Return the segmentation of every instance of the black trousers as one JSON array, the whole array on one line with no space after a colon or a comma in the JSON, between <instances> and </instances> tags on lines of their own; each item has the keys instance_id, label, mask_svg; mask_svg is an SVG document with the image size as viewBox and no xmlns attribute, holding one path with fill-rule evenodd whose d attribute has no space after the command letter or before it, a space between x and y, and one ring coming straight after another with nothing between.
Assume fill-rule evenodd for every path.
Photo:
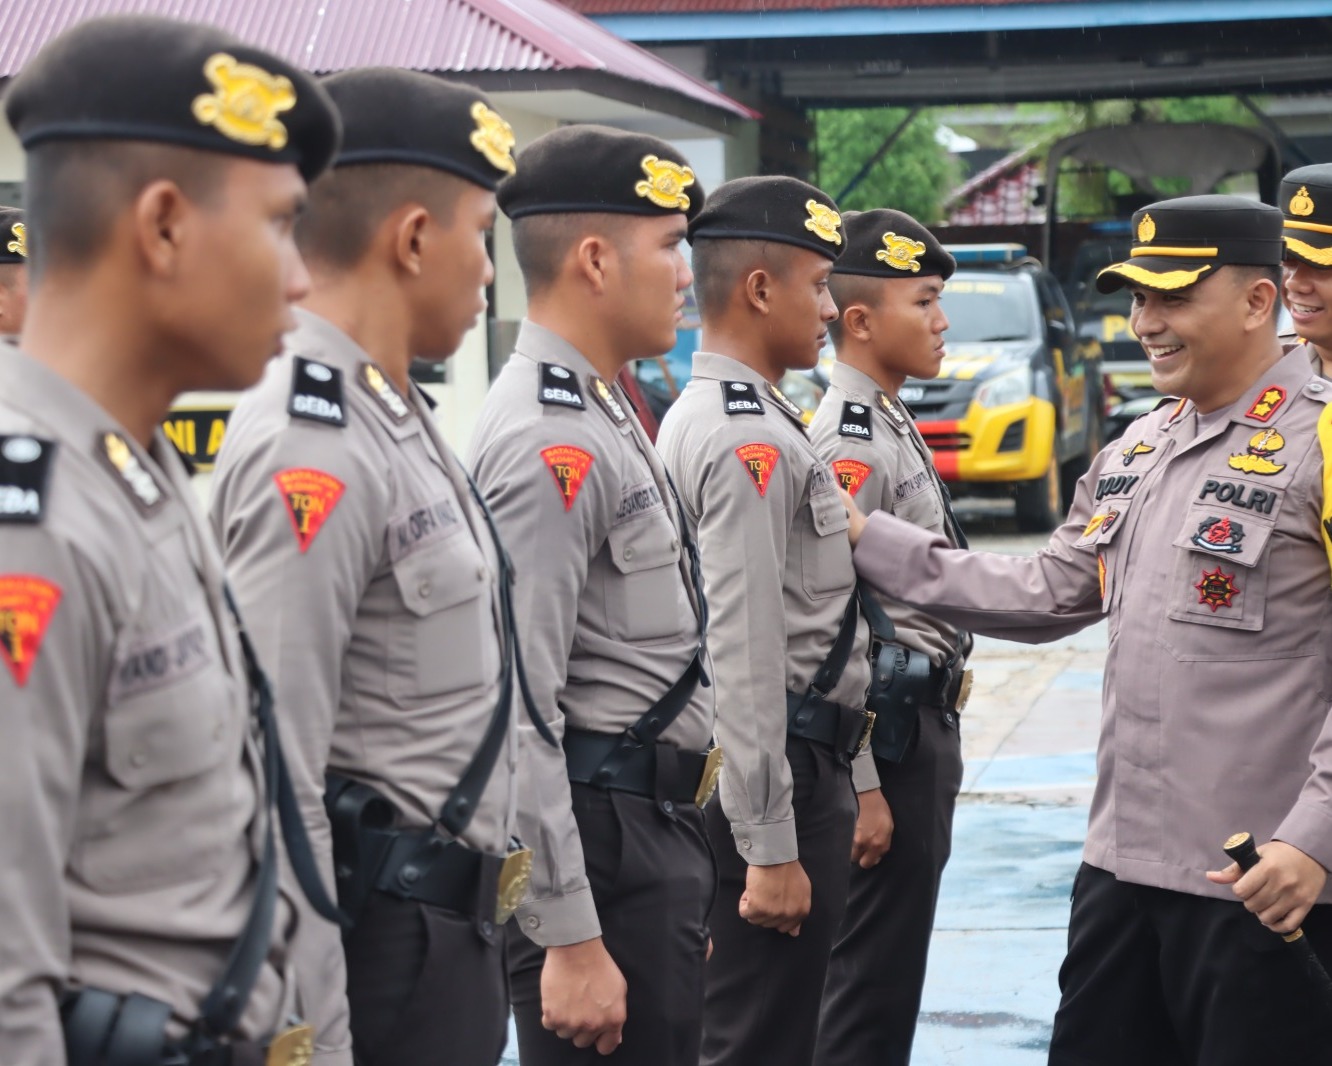
<instances>
[{"instance_id":1,"label":"black trousers","mask_svg":"<svg viewBox=\"0 0 1332 1066\"><path fill-rule=\"evenodd\" d=\"M1049 1058L1051 1066L1297 1066L1322 1066L1332 1062L1332 1018L1312 1003L1308 982L1282 938L1266 929L1239 903L1120 882L1107 872L1083 863L1075 882L1066 958L1059 973L1062 1000L1055 1019ZM1332 907L1315 906L1302 926L1326 967L1332 960Z\"/></svg>"},{"instance_id":2,"label":"black trousers","mask_svg":"<svg viewBox=\"0 0 1332 1066\"><path fill-rule=\"evenodd\" d=\"M917 749L902 765L875 760L884 793L895 822L891 848L878 865L868 871L852 864L848 906L830 961L820 1024L816 1062L821 1066L905 1066L909 1063L919 1010L941 876L950 854L953 817L962 777L962 761L956 713L935 707L921 710Z\"/></svg>"},{"instance_id":3,"label":"black trousers","mask_svg":"<svg viewBox=\"0 0 1332 1066\"><path fill-rule=\"evenodd\" d=\"M714 954L708 969L703 1054L703 1066L805 1066L812 1062L829 954L846 907L851 850L858 807L847 767L839 766L830 750L810 741L788 738L786 752L794 783L793 801L800 861L812 885L812 909L797 938L750 924L739 916L738 908L749 866L738 856L728 820L717 803L707 810L708 831L718 858L720 885L713 920Z\"/></svg>"},{"instance_id":4,"label":"black trousers","mask_svg":"<svg viewBox=\"0 0 1332 1066\"><path fill-rule=\"evenodd\" d=\"M509 967L522 1066L571 1066L597 1064L633 1066L697 1066L702 1022L703 982L708 936L708 916L716 890L716 871L703 827L703 815L696 807L677 805L668 817L651 798L572 784L573 807L605 946L627 981L627 1019L620 1048L606 1058L593 1047L581 1049L542 1027L540 979L546 951L523 936L516 921L508 925Z\"/></svg>"},{"instance_id":5,"label":"black trousers","mask_svg":"<svg viewBox=\"0 0 1332 1066\"><path fill-rule=\"evenodd\" d=\"M488 940L483 938L474 919L439 908L374 892L345 943L350 1019L354 1056L357 1066L398 1066L408 1063L436 1066L496 1066L507 1040L508 995L501 937L497 932Z\"/></svg>"}]
</instances>

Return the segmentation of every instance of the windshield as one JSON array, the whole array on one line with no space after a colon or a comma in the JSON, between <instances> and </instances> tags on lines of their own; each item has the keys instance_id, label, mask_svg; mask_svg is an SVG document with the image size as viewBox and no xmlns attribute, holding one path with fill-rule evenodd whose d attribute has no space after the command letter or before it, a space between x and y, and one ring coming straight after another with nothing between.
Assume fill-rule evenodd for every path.
<instances>
[{"instance_id":1,"label":"windshield","mask_svg":"<svg viewBox=\"0 0 1332 1066\"><path fill-rule=\"evenodd\" d=\"M956 275L946 283L941 304L950 324L944 338L947 344L1017 341L1040 338L1032 284L1026 276L986 275Z\"/></svg>"}]
</instances>

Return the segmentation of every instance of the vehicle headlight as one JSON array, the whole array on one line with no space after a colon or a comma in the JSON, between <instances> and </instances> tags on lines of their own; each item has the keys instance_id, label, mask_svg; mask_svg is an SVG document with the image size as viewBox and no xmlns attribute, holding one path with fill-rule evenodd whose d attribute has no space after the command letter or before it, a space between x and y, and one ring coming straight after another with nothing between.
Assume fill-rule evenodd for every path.
<instances>
[{"instance_id":1,"label":"vehicle headlight","mask_svg":"<svg viewBox=\"0 0 1332 1066\"><path fill-rule=\"evenodd\" d=\"M981 383L975 394L975 402L983 407L992 408L1021 402L1030 398L1032 394L1032 373L1030 367L1023 366L1002 373Z\"/></svg>"}]
</instances>

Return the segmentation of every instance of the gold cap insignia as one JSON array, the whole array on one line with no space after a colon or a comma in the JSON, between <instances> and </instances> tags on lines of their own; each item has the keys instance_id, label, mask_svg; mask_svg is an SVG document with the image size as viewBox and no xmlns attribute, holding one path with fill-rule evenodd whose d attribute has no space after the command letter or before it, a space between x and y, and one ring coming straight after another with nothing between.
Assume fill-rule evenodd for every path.
<instances>
[{"instance_id":1,"label":"gold cap insignia","mask_svg":"<svg viewBox=\"0 0 1332 1066\"><path fill-rule=\"evenodd\" d=\"M26 258L28 254L26 243L26 227L24 223L19 222L12 224L11 231L15 239L7 243L7 250Z\"/></svg>"},{"instance_id":2,"label":"gold cap insignia","mask_svg":"<svg viewBox=\"0 0 1332 1066\"><path fill-rule=\"evenodd\" d=\"M472 106L470 113L477 127L470 137L470 143L494 167L509 174L516 173L516 164L511 153L516 141L511 125L501 116L481 101L476 101Z\"/></svg>"},{"instance_id":3,"label":"gold cap insignia","mask_svg":"<svg viewBox=\"0 0 1332 1066\"><path fill-rule=\"evenodd\" d=\"M1311 215L1315 209L1315 203L1309 195L1306 187L1302 185L1289 202L1290 214L1303 217Z\"/></svg>"},{"instance_id":4,"label":"gold cap insignia","mask_svg":"<svg viewBox=\"0 0 1332 1066\"><path fill-rule=\"evenodd\" d=\"M271 74L254 65L241 63L226 53L216 53L205 62L203 71L216 92L201 94L192 103L192 113L201 124L215 127L223 135L239 143L268 147L276 152L288 144L288 130L276 116L293 108L296 102L295 88L287 77Z\"/></svg>"},{"instance_id":5,"label":"gold cap insignia","mask_svg":"<svg viewBox=\"0 0 1332 1066\"><path fill-rule=\"evenodd\" d=\"M877 252L875 258L896 270L916 273L920 272L920 264L916 260L926 252L926 244L906 237L901 237L889 231L881 236L886 248Z\"/></svg>"},{"instance_id":6,"label":"gold cap insignia","mask_svg":"<svg viewBox=\"0 0 1332 1066\"><path fill-rule=\"evenodd\" d=\"M691 168L648 154L639 163L648 180L636 182L635 193L662 208L687 211L691 202L690 198L683 190L695 183L695 175Z\"/></svg>"},{"instance_id":7,"label":"gold cap insignia","mask_svg":"<svg viewBox=\"0 0 1332 1066\"><path fill-rule=\"evenodd\" d=\"M805 204L809 217L804 224L806 229L811 231L822 240L838 245L842 245L842 236L839 231L842 221L839 213L811 198Z\"/></svg>"},{"instance_id":8,"label":"gold cap insignia","mask_svg":"<svg viewBox=\"0 0 1332 1066\"><path fill-rule=\"evenodd\" d=\"M1148 243L1153 240L1157 232L1155 223L1150 214L1144 214L1138 225L1137 232L1137 236L1138 240L1144 243Z\"/></svg>"}]
</instances>

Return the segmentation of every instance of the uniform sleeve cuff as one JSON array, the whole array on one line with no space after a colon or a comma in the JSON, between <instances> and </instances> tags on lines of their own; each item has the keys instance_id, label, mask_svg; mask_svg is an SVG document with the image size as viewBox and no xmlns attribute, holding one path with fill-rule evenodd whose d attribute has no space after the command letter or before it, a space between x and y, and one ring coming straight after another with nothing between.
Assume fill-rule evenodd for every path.
<instances>
[{"instance_id":1,"label":"uniform sleeve cuff","mask_svg":"<svg viewBox=\"0 0 1332 1066\"><path fill-rule=\"evenodd\" d=\"M796 860L799 856L795 821L793 817L784 821L752 825L733 825L732 830L737 853L750 865L775 865Z\"/></svg>"},{"instance_id":2,"label":"uniform sleeve cuff","mask_svg":"<svg viewBox=\"0 0 1332 1066\"><path fill-rule=\"evenodd\" d=\"M867 746L861 753L852 760L851 766L852 780L854 789L857 793L869 791L878 788L881 784L871 749Z\"/></svg>"},{"instance_id":3,"label":"uniform sleeve cuff","mask_svg":"<svg viewBox=\"0 0 1332 1066\"><path fill-rule=\"evenodd\" d=\"M1304 801L1299 801L1283 821L1273 837L1297 848L1318 862L1326 869L1332 872L1332 812L1324 804Z\"/></svg>"},{"instance_id":4,"label":"uniform sleeve cuff","mask_svg":"<svg viewBox=\"0 0 1332 1066\"><path fill-rule=\"evenodd\" d=\"M586 887L562 896L547 898L523 904L518 908L515 919L520 930L533 942L542 947L554 947L583 942L601 936L601 929L590 887Z\"/></svg>"}]
</instances>

